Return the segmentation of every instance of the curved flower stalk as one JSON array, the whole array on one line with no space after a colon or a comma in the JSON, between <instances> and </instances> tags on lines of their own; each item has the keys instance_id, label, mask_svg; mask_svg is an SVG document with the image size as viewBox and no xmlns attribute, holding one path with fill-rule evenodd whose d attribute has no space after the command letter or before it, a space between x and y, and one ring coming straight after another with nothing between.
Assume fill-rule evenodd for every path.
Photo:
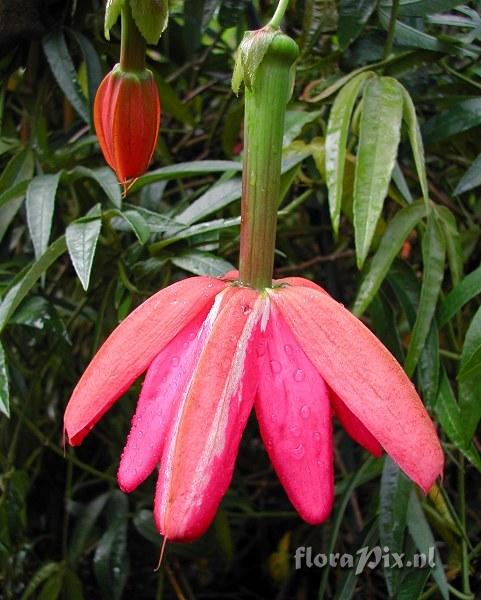
<instances>
[{"instance_id":1,"label":"curved flower stalk","mask_svg":"<svg viewBox=\"0 0 481 600\"><path fill-rule=\"evenodd\" d=\"M301 516L309 523L322 523L332 510L334 490L332 417L335 413L349 435L376 457L386 451L402 470L427 493L443 469L443 453L434 427L412 383L394 358L368 328L320 287L303 278L272 280L285 108L292 88L291 69L298 52L295 42L270 26L247 34L236 68L235 87L244 79L246 86L246 104L240 263L239 272L226 274L223 278L195 277L176 283L149 298L118 326L94 357L74 391L65 413L65 428L70 444L79 444L99 419L142 373L146 374L131 429L119 466L118 481L124 492L131 492L159 466L154 512L157 529L168 539L182 541L195 539L207 529L231 480L239 444L251 409L255 408L264 444L286 493ZM276 12L276 21L282 19L282 10Z\"/></svg>"},{"instance_id":2,"label":"curved flower stalk","mask_svg":"<svg viewBox=\"0 0 481 600\"><path fill-rule=\"evenodd\" d=\"M333 503L332 413L336 414L348 433L376 457L385 450L426 493L443 470L443 456L434 428L414 388L400 366L376 337L355 317L318 286L300 278L281 279L262 292L240 286L232 274L222 279L192 277L161 291L145 302L117 327L94 358L75 389L65 414L65 428L70 444L79 444L94 425L140 374L147 371L131 429L118 470L119 485L126 493L135 490L160 463L154 513L158 530L170 540L191 540L201 535L209 525L230 482L241 437L253 404L267 451L291 502L306 521L318 524L328 517ZM422 447L423 461L418 459Z\"/></svg>"}]
</instances>

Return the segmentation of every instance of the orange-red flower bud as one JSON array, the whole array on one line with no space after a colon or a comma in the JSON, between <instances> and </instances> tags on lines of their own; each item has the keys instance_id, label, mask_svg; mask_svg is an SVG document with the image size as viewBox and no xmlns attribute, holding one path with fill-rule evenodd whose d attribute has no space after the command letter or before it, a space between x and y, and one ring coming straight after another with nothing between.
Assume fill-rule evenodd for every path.
<instances>
[{"instance_id":1,"label":"orange-red flower bud","mask_svg":"<svg viewBox=\"0 0 481 600\"><path fill-rule=\"evenodd\" d=\"M142 175L148 167L156 145L160 122L160 102L157 88L151 70L145 69L141 72L131 72L123 71L118 64L102 81L96 95L94 107L94 123L100 146L106 161L116 173L120 182L124 183L129 179Z\"/></svg>"}]
</instances>

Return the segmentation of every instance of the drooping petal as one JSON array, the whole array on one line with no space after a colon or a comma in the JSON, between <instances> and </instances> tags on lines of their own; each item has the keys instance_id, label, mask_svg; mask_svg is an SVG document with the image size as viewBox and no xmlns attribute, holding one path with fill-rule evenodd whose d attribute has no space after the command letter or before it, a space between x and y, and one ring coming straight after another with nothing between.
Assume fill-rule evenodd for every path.
<instances>
[{"instance_id":1,"label":"drooping petal","mask_svg":"<svg viewBox=\"0 0 481 600\"><path fill-rule=\"evenodd\" d=\"M230 288L225 291L221 302L214 305L204 325L208 331L198 363L170 432L161 461L154 511L155 520L159 531L171 540L189 540L197 538L207 529L231 480L240 439L252 407L258 379L258 346L261 342L259 323L264 302L256 291L240 288Z\"/></svg>"},{"instance_id":2,"label":"drooping petal","mask_svg":"<svg viewBox=\"0 0 481 600\"><path fill-rule=\"evenodd\" d=\"M111 334L91 361L77 385L66 408L64 419L64 425L70 445L78 445L102 416L113 404L147 368L164 347L178 334L180 330L200 312L212 305L215 295L226 286L226 282L207 277L192 277L174 284L152 296L128 316Z\"/></svg>"},{"instance_id":3,"label":"drooping petal","mask_svg":"<svg viewBox=\"0 0 481 600\"><path fill-rule=\"evenodd\" d=\"M443 469L443 453L433 425L413 385L395 359L376 337L361 322L327 294L310 288L298 286L275 289L271 295L305 353L330 387L379 442L406 474L427 492Z\"/></svg>"},{"instance_id":4,"label":"drooping petal","mask_svg":"<svg viewBox=\"0 0 481 600\"><path fill-rule=\"evenodd\" d=\"M383 448L377 440L366 428L362 423L347 407L338 397L335 393L331 392L331 402L335 413L348 435L355 441L363 447L375 457L380 457L383 453Z\"/></svg>"},{"instance_id":5,"label":"drooping petal","mask_svg":"<svg viewBox=\"0 0 481 600\"><path fill-rule=\"evenodd\" d=\"M117 476L119 485L124 492L130 493L147 478L160 460L167 433L178 408L182 396L196 364L202 347L200 332L209 310L205 307L160 353L154 360L148 369L143 385L127 442L122 455Z\"/></svg>"},{"instance_id":6,"label":"drooping petal","mask_svg":"<svg viewBox=\"0 0 481 600\"><path fill-rule=\"evenodd\" d=\"M266 357L255 402L255 408L263 440L274 468L290 500L303 519L312 524L320 523L328 517L332 507L334 495L332 432L332 420L329 393L326 385L301 348L275 305L272 305L266 332Z\"/></svg>"}]
</instances>

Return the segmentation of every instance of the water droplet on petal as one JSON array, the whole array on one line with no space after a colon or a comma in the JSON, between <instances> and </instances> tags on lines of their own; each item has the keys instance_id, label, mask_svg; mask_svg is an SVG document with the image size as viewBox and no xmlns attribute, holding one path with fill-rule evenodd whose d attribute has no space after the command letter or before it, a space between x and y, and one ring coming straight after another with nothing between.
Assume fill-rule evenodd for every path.
<instances>
[{"instance_id":1,"label":"water droplet on petal","mask_svg":"<svg viewBox=\"0 0 481 600\"><path fill-rule=\"evenodd\" d=\"M272 448L273 444L273 443L271 439L270 438L267 442L267 446L268 448Z\"/></svg>"},{"instance_id":2,"label":"water droplet on petal","mask_svg":"<svg viewBox=\"0 0 481 600\"><path fill-rule=\"evenodd\" d=\"M284 349L287 355L290 356L293 354L293 350L291 346L287 344L284 347Z\"/></svg>"},{"instance_id":3,"label":"water droplet on petal","mask_svg":"<svg viewBox=\"0 0 481 600\"><path fill-rule=\"evenodd\" d=\"M310 415L310 409L307 405L303 405L300 411L301 418L308 419Z\"/></svg>"},{"instance_id":4,"label":"water droplet on petal","mask_svg":"<svg viewBox=\"0 0 481 600\"><path fill-rule=\"evenodd\" d=\"M272 360L270 363L272 371L272 372L277 374L281 372L282 368L280 362L276 360Z\"/></svg>"},{"instance_id":5,"label":"water droplet on petal","mask_svg":"<svg viewBox=\"0 0 481 600\"><path fill-rule=\"evenodd\" d=\"M313 437L316 442L320 442L321 438L321 434L319 432L315 431L313 434Z\"/></svg>"},{"instance_id":6,"label":"water droplet on petal","mask_svg":"<svg viewBox=\"0 0 481 600\"><path fill-rule=\"evenodd\" d=\"M300 437L301 433L301 428L297 426L292 426L291 428L290 426L290 431L294 437Z\"/></svg>"},{"instance_id":7,"label":"water droplet on petal","mask_svg":"<svg viewBox=\"0 0 481 600\"><path fill-rule=\"evenodd\" d=\"M188 338L191 342L192 341L196 338L196 336L195 332L191 332L191 334L190 332Z\"/></svg>"},{"instance_id":8,"label":"water droplet on petal","mask_svg":"<svg viewBox=\"0 0 481 600\"><path fill-rule=\"evenodd\" d=\"M297 369L294 374L294 379L296 382L300 382L304 381L305 377L305 374L303 370L301 369Z\"/></svg>"},{"instance_id":9,"label":"water droplet on petal","mask_svg":"<svg viewBox=\"0 0 481 600\"><path fill-rule=\"evenodd\" d=\"M251 307L243 305L242 306L242 311L244 315L247 315L251 313L252 311Z\"/></svg>"},{"instance_id":10,"label":"water droplet on petal","mask_svg":"<svg viewBox=\"0 0 481 600\"><path fill-rule=\"evenodd\" d=\"M303 457L305 453L305 449L303 444L299 444L299 445L292 449L291 453L293 457L294 458L298 460L302 458Z\"/></svg>"},{"instance_id":11,"label":"water droplet on petal","mask_svg":"<svg viewBox=\"0 0 481 600\"><path fill-rule=\"evenodd\" d=\"M172 366L178 366L180 361L179 362L179 357L175 356L173 358L172 356L171 362Z\"/></svg>"}]
</instances>

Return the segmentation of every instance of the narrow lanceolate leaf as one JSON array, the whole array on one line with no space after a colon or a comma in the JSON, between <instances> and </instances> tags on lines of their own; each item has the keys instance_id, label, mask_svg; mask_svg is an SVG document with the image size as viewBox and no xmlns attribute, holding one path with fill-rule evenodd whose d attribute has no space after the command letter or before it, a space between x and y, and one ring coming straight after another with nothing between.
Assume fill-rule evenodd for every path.
<instances>
[{"instance_id":1,"label":"narrow lanceolate leaf","mask_svg":"<svg viewBox=\"0 0 481 600\"><path fill-rule=\"evenodd\" d=\"M84 290L88 289L90 277L95 251L101 228L101 220L100 215L91 219L79 219L70 224L66 230L66 241L68 250L72 263ZM100 205L97 205L99 209L100 213Z\"/></svg>"},{"instance_id":2,"label":"narrow lanceolate leaf","mask_svg":"<svg viewBox=\"0 0 481 600\"><path fill-rule=\"evenodd\" d=\"M7 293L4 297L0 305L0 333L4 329L13 313L34 285L43 274L66 250L65 238L62 236L52 243L42 256L36 261L24 273L22 277Z\"/></svg>"},{"instance_id":3,"label":"narrow lanceolate leaf","mask_svg":"<svg viewBox=\"0 0 481 600\"><path fill-rule=\"evenodd\" d=\"M413 489L410 496L407 513L407 520L409 532L415 543L420 553L428 557L433 554L435 565L432 572L433 577L437 584L441 595L443 599L448 600L449 596L448 585L443 567L442 560L435 546L435 540L429 524L425 516L420 503Z\"/></svg>"},{"instance_id":4,"label":"narrow lanceolate leaf","mask_svg":"<svg viewBox=\"0 0 481 600\"><path fill-rule=\"evenodd\" d=\"M97 182L112 203L116 208L120 208L122 203L120 187L113 171L108 167L103 167L92 169L83 166L79 166L71 173L75 177L85 177L90 178Z\"/></svg>"},{"instance_id":5,"label":"narrow lanceolate leaf","mask_svg":"<svg viewBox=\"0 0 481 600\"><path fill-rule=\"evenodd\" d=\"M374 233L379 219L387 192L398 149L403 108L403 94L398 82L391 78L376 78L367 84L363 102L363 108L360 123L360 133L355 175L353 208L354 212L355 241L358 267L362 268L369 251Z\"/></svg>"},{"instance_id":6,"label":"narrow lanceolate leaf","mask_svg":"<svg viewBox=\"0 0 481 600\"><path fill-rule=\"evenodd\" d=\"M470 324L466 334L463 348L458 377L459 383L458 387L460 411L464 429L465 441L469 442L474 434L481 417L481 390L479 385L481 372L481 306L477 311Z\"/></svg>"},{"instance_id":7,"label":"narrow lanceolate leaf","mask_svg":"<svg viewBox=\"0 0 481 600\"><path fill-rule=\"evenodd\" d=\"M439 314L439 325L444 326L463 306L477 295L481 293L481 265L465 277L445 298Z\"/></svg>"},{"instance_id":8,"label":"narrow lanceolate leaf","mask_svg":"<svg viewBox=\"0 0 481 600\"><path fill-rule=\"evenodd\" d=\"M192 250L176 256L171 259L172 263L181 268L197 275L203 275L217 277L225 275L226 273L234 268L230 263L210 253L197 250Z\"/></svg>"},{"instance_id":9,"label":"narrow lanceolate leaf","mask_svg":"<svg viewBox=\"0 0 481 600\"><path fill-rule=\"evenodd\" d=\"M377 252L374 256L369 266L368 272L362 282L355 301L353 312L358 316L362 315L377 292L387 274L394 259L401 249L404 242L411 232L425 215L425 209L424 205L418 203L402 209L393 217L385 231Z\"/></svg>"},{"instance_id":10,"label":"narrow lanceolate leaf","mask_svg":"<svg viewBox=\"0 0 481 600\"><path fill-rule=\"evenodd\" d=\"M90 124L90 113L87 101L83 93L77 77L76 71L66 43L64 35L62 31L58 30L43 38L43 48L53 74L59 86L77 112L87 124Z\"/></svg>"},{"instance_id":11,"label":"narrow lanceolate leaf","mask_svg":"<svg viewBox=\"0 0 481 600\"><path fill-rule=\"evenodd\" d=\"M380 509L379 526L381 546L389 548L390 553L401 553L403 548L407 517L407 508L409 497L413 484L401 471L397 465L388 457L386 457L380 487ZM400 571L388 567L384 569L385 578L390 597L394 597L398 587Z\"/></svg>"},{"instance_id":12,"label":"narrow lanceolate leaf","mask_svg":"<svg viewBox=\"0 0 481 600\"><path fill-rule=\"evenodd\" d=\"M460 180L457 185L454 191L455 194L461 194L465 192L473 189L481 185L481 154L479 154L472 164L465 173Z\"/></svg>"},{"instance_id":13,"label":"narrow lanceolate leaf","mask_svg":"<svg viewBox=\"0 0 481 600\"><path fill-rule=\"evenodd\" d=\"M0 342L0 412L5 414L8 418L10 413L9 394L9 385L8 376L5 353L2 345Z\"/></svg>"},{"instance_id":14,"label":"narrow lanceolate leaf","mask_svg":"<svg viewBox=\"0 0 481 600\"><path fill-rule=\"evenodd\" d=\"M56 193L61 174L61 172L53 175L41 175L34 178L28 186L26 199L27 219L29 230L35 250L35 256L37 259L43 254L47 247L50 236L55 202Z\"/></svg>"},{"instance_id":15,"label":"narrow lanceolate leaf","mask_svg":"<svg viewBox=\"0 0 481 600\"><path fill-rule=\"evenodd\" d=\"M465 423L461 415L461 412L453 394L449 381L445 373L443 373L435 406L436 416L441 426L451 441L481 473L481 458L477 450L471 441L467 442Z\"/></svg>"},{"instance_id":16,"label":"narrow lanceolate leaf","mask_svg":"<svg viewBox=\"0 0 481 600\"><path fill-rule=\"evenodd\" d=\"M436 214L439 218L439 223L443 231L446 242L446 247L447 255L453 286L457 285L462 277L464 258L460 234L458 228L456 219L450 209L444 206L435 206L435 210Z\"/></svg>"},{"instance_id":17,"label":"narrow lanceolate leaf","mask_svg":"<svg viewBox=\"0 0 481 600\"><path fill-rule=\"evenodd\" d=\"M331 110L327 131L325 149L325 159L330 212L332 225L336 236L338 232L343 190L344 170L346 155L346 148L350 123L355 104L363 85L368 78L373 76L373 72L363 72L347 83L338 94Z\"/></svg>"},{"instance_id":18,"label":"narrow lanceolate leaf","mask_svg":"<svg viewBox=\"0 0 481 600\"><path fill-rule=\"evenodd\" d=\"M442 283L444 272L446 247L444 236L434 215L429 216L427 229L424 235L422 244L423 266L423 278L419 305L416 320L412 332L411 341L405 363L405 369L409 377L413 374L424 346L431 325Z\"/></svg>"},{"instance_id":19,"label":"narrow lanceolate leaf","mask_svg":"<svg viewBox=\"0 0 481 600\"><path fill-rule=\"evenodd\" d=\"M415 164L422 192L423 198L426 203L429 199L429 192L425 164L423 142L414 104L407 90L402 85L401 88L404 100L403 107L403 119L406 125Z\"/></svg>"}]
</instances>

